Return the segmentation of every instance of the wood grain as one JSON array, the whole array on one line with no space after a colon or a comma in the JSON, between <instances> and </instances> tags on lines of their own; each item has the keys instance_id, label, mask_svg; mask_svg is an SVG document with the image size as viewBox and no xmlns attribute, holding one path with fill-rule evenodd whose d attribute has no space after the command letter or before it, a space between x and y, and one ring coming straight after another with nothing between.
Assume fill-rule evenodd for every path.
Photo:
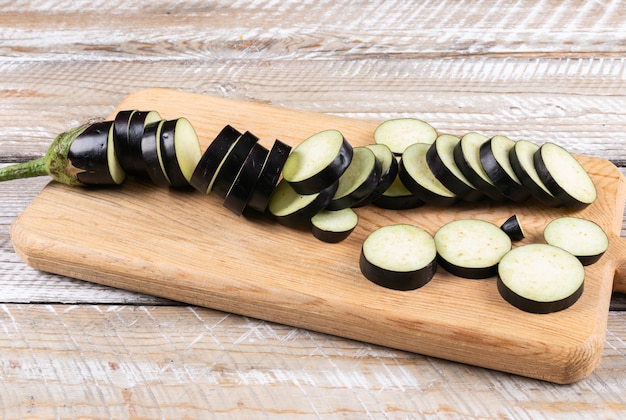
<instances>
[{"instance_id":1,"label":"wood grain","mask_svg":"<svg viewBox=\"0 0 626 420\"><path fill-rule=\"evenodd\" d=\"M50 183L17 220L11 231L15 250L29 265L43 270L181 301L443 358L561 383L573 382L587 376L598 363L615 272L615 289L626 292L626 244L618 237L626 195L626 183L614 166L603 159L580 157L600 191L596 203L583 211L566 213L596 221L611 235L611 248L603 262L588 267L585 294L575 309L542 317L526 314L505 304L493 290L494 282L469 282L439 271L432 283L416 292L400 293L369 284L358 272L358 253L365 236L378 227L394 223L413 223L433 233L447 221L463 218L480 218L498 224L514 213L523 219L528 242L539 242L543 227L553 218L564 214L563 209L548 209L533 203L521 205L498 205L483 203L444 209L425 207L409 212L388 211L369 206L359 210L360 226L347 241L329 246L317 242L309 232L285 228L260 217L236 218L215 197L153 188L140 182L113 189L84 190ZM193 123L205 147L226 123L255 134L268 146L276 137L293 145L324 128L338 128L353 145L370 144L377 123L166 90L151 89L132 94L117 109L157 109L165 118L186 117Z\"/></svg>"}]
</instances>

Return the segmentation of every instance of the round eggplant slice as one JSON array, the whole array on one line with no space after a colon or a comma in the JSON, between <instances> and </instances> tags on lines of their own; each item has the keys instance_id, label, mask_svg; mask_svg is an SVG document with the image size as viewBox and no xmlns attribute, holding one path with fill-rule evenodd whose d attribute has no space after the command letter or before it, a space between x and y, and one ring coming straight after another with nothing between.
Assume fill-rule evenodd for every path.
<instances>
[{"instance_id":1,"label":"round eggplant slice","mask_svg":"<svg viewBox=\"0 0 626 420\"><path fill-rule=\"evenodd\" d=\"M376 144L383 144L388 146L395 155L402 155L407 147L415 143L424 143L431 144L437 137L437 132L431 125L421 120L413 118L400 118L384 121L374 130L374 140Z\"/></svg>"},{"instance_id":2,"label":"round eggplant slice","mask_svg":"<svg viewBox=\"0 0 626 420\"><path fill-rule=\"evenodd\" d=\"M534 155L534 162L538 175L550 192L566 206L573 209L583 209L595 201L597 197L597 192L592 179L575 157L563 148L553 143L544 143Z\"/></svg>"},{"instance_id":3,"label":"round eggplant slice","mask_svg":"<svg viewBox=\"0 0 626 420\"><path fill-rule=\"evenodd\" d=\"M489 222L475 219L460 219L448 223L443 226L435 233L434 238L437 248L439 265L452 274L465 278L474 279L481 279L496 275L498 264L501 258L510 251L512 246L510 237L499 227Z\"/></svg>"},{"instance_id":4,"label":"round eggplant slice","mask_svg":"<svg viewBox=\"0 0 626 420\"><path fill-rule=\"evenodd\" d=\"M239 173L232 184L225 198L223 205L238 216L242 214L257 184L261 170L269 152L267 148L256 142L243 164Z\"/></svg>"},{"instance_id":5,"label":"round eggplant slice","mask_svg":"<svg viewBox=\"0 0 626 420\"><path fill-rule=\"evenodd\" d=\"M183 187L188 186L193 173L202 155L198 137L190 121L185 118L178 118L178 119L166 121L161 128L160 141L161 154L164 166L172 187Z\"/></svg>"},{"instance_id":6,"label":"round eggplant slice","mask_svg":"<svg viewBox=\"0 0 626 420\"><path fill-rule=\"evenodd\" d=\"M522 202L528 199L531 193L528 190L521 182L514 171L510 162L510 150L514 147L515 142L507 137L499 135L493 137L489 140L481 145L479 151L480 162L485 172L494 185L504 197L515 202Z\"/></svg>"},{"instance_id":7,"label":"round eggplant slice","mask_svg":"<svg viewBox=\"0 0 626 420\"><path fill-rule=\"evenodd\" d=\"M211 190L215 176L222 164L224 160L242 134L231 126L227 124L218 134L205 151L199 161L191 177L190 184L201 193L208 194Z\"/></svg>"},{"instance_id":8,"label":"round eggplant slice","mask_svg":"<svg viewBox=\"0 0 626 420\"><path fill-rule=\"evenodd\" d=\"M143 133L142 144L142 157L148 176L155 185L165 187L170 186L171 184L164 167L159 150L161 129L166 120L162 120L160 121L151 123L146 126Z\"/></svg>"},{"instance_id":9,"label":"round eggplant slice","mask_svg":"<svg viewBox=\"0 0 626 420\"><path fill-rule=\"evenodd\" d=\"M525 233L517 215L513 215L507 219L500 227L511 239L513 241L517 241L521 240L525 238Z\"/></svg>"},{"instance_id":10,"label":"round eggplant slice","mask_svg":"<svg viewBox=\"0 0 626 420\"><path fill-rule=\"evenodd\" d=\"M480 133L471 132L464 135L454 149L454 159L459 169L472 184L485 195L491 199L497 201L503 201L504 197L492 182L482 166L480 158L480 147L490 139Z\"/></svg>"},{"instance_id":11,"label":"round eggplant slice","mask_svg":"<svg viewBox=\"0 0 626 420\"><path fill-rule=\"evenodd\" d=\"M270 151L264 164L253 192L248 202L247 207L259 212L264 213L266 209L273 191L280 177L283 168L292 148L288 145L280 140L276 139Z\"/></svg>"},{"instance_id":12,"label":"round eggplant slice","mask_svg":"<svg viewBox=\"0 0 626 420\"><path fill-rule=\"evenodd\" d=\"M374 144L365 146L373 152L378 165L380 169L380 174L375 188L369 195L357 203L353 204L352 207L361 207L372 203L382 196L389 188L397 177L398 169L398 161L391 151L388 146L381 144Z\"/></svg>"},{"instance_id":13,"label":"round eggplant slice","mask_svg":"<svg viewBox=\"0 0 626 420\"><path fill-rule=\"evenodd\" d=\"M373 203L376 207L393 210L405 210L419 207L425 204L424 202L405 187L397 174L396 177L390 187L377 199Z\"/></svg>"},{"instance_id":14,"label":"round eggplant slice","mask_svg":"<svg viewBox=\"0 0 626 420\"><path fill-rule=\"evenodd\" d=\"M351 207L371 194L377 186L380 176L380 168L373 152L365 146L353 148L353 156L350 164L338 180L338 188L332 200L327 207L330 210L338 210Z\"/></svg>"},{"instance_id":15,"label":"round eggplant slice","mask_svg":"<svg viewBox=\"0 0 626 420\"><path fill-rule=\"evenodd\" d=\"M534 155L539 148L539 146L529 141L523 140L518 140L510 151L509 159L512 167L522 184L526 186L530 193L537 201L546 206L551 207L559 207L564 204L554 196L547 188L537 173L534 163Z\"/></svg>"},{"instance_id":16,"label":"round eggplant slice","mask_svg":"<svg viewBox=\"0 0 626 420\"><path fill-rule=\"evenodd\" d=\"M408 190L424 202L431 205L444 207L452 205L458 201L458 197L441 183L433 174L430 170L426 161L426 153L431 145L424 143L415 143L407 148L400 159L399 170L399 177Z\"/></svg>"},{"instance_id":17,"label":"round eggplant slice","mask_svg":"<svg viewBox=\"0 0 626 420\"><path fill-rule=\"evenodd\" d=\"M447 134L443 134L438 137L429 148L426 154L426 161L430 170L437 179L447 188L464 201L473 202L480 200L484 196L482 192L476 189L467 178L460 170L454 159L454 150L460 141L460 138Z\"/></svg>"},{"instance_id":18,"label":"round eggplant slice","mask_svg":"<svg viewBox=\"0 0 626 420\"><path fill-rule=\"evenodd\" d=\"M513 249L502 258L498 267L497 288L503 299L515 307L527 312L544 314L563 310L574 304L583 293L585 273L583 265L575 256L560 248L546 244L528 244Z\"/></svg>"},{"instance_id":19,"label":"round eggplant slice","mask_svg":"<svg viewBox=\"0 0 626 420\"><path fill-rule=\"evenodd\" d=\"M252 150L254 146L258 141L258 138L247 130L237 141L231 150L225 158L221 166L215 176L212 188L212 192L224 199L237 175L241 169L244 162Z\"/></svg>"},{"instance_id":20,"label":"round eggplant slice","mask_svg":"<svg viewBox=\"0 0 626 420\"><path fill-rule=\"evenodd\" d=\"M369 234L363 243L360 258L360 270L367 279L376 284L386 288L403 291L417 289L427 284L433 277L437 268L437 253L433 237L426 231L416 226L407 224L396 224L382 227Z\"/></svg>"},{"instance_id":21,"label":"round eggplant slice","mask_svg":"<svg viewBox=\"0 0 626 420\"><path fill-rule=\"evenodd\" d=\"M68 165L72 166L71 172L76 173L77 180L87 185L114 185L121 184L125 178L125 173L118 161L115 153L113 135L113 121L106 121L92 124L76 137L70 146L68 152Z\"/></svg>"},{"instance_id":22,"label":"round eggplant slice","mask_svg":"<svg viewBox=\"0 0 626 420\"><path fill-rule=\"evenodd\" d=\"M160 121L162 119L160 114L156 111L136 111L130 116L128 124L128 143L120 152L119 156L121 165L129 175L133 175L142 176L146 175L146 171L143 160L141 146L144 130L147 125L151 123Z\"/></svg>"},{"instance_id":23,"label":"round eggplant slice","mask_svg":"<svg viewBox=\"0 0 626 420\"><path fill-rule=\"evenodd\" d=\"M114 141L116 153L122 167L132 167L133 163L129 161L132 155L130 151L129 136L130 118L139 110L122 110L117 113L114 120Z\"/></svg>"},{"instance_id":24,"label":"round eggplant slice","mask_svg":"<svg viewBox=\"0 0 626 420\"><path fill-rule=\"evenodd\" d=\"M350 208L345 208L337 211L326 210L322 210L311 218L312 232L313 236L324 242L331 243L337 243L342 241L350 235L358 223L359 218L356 212Z\"/></svg>"},{"instance_id":25,"label":"round eggplant slice","mask_svg":"<svg viewBox=\"0 0 626 420\"><path fill-rule=\"evenodd\" d=\"M286 226L295 227L310 223L313 216L324 209L332 199L338 187L338 182L315 194L303 195L294 190L291 184L283 178L275 188L268 204L268 212L280 223Z\"/></svg>"},{"instance_id":26,"label":"round eggplant slice","mask_svg":"<svg viewBox=\"0 0 626 420\"><path fill-rule=\"evenodd\" d=\"M590 220L574 217L562 217L552 220L545 228L543 234L546 243L564 249L578 258L584 266L589 265L598 261L606 251L609 245L609 241L607 236L603 229L597 224Z\"/></svg>"},{"instance_id":27,"label":"round eggplant slice","mask_svg":"<svg viewBox=\"0 0 626 420\"><path fill-rule=\"evenodd\" d=\"M331 129L317 133L306 139L294 148L285 163L283 170L283 178L292 184L293 189L300 194L307 195L318 193L336 183L349 166L353 155L353 148L339 131Z\"/></svg>"}]
</instances>

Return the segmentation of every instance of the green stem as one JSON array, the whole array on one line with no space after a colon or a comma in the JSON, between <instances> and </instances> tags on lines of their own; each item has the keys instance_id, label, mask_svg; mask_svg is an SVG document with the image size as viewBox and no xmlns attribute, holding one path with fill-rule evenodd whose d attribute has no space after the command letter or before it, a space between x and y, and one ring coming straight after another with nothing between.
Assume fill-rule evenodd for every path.
<instances>
[{"instance_id":1,"label":"green stem","mask_svg":"<svg viewBox=\"0 0 626 420\"><path fill-rule=\"evenodd\" d=\"M15 164L0 168L0 182L17 179L49 175L48 167L45 158L42 157L37 159L25 162Z\"/></svg>"}]
</instances>

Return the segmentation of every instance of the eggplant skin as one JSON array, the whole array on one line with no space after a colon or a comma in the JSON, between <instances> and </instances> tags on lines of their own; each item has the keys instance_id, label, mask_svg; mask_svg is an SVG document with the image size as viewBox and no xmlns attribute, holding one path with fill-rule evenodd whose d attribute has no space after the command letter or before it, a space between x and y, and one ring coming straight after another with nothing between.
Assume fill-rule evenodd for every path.
<instances>
[{"instance_id":1,"label":"eggplant skin","mask_svg":"<svg viewBox=\"0 0 626 420\"><path fill-rule=\"evenodd\" d=\"M361 250L359 264L362 274L370 281L380 286L390 289L401 291L415 290L424 286L433 278L437 270L438 263L436 258L429 264L418 270L403 272L399 272L379 267L369 262L364 254L363 250Z\"/></svg>"},{"instance_id":2,"label":"eggplant skin","mask_svg":"<svg viewBox=\"0 0 626 420\"><path fill-rule=\"evenodd\" d=\"M280 177L285 162L291 151L292 147L280 140L276 139L267 157L260 174L255 187L246 207L246 210L251 209L261 213L265 212L272 193Z\"/></svg>"},{"instance_id":3,"label":"eggplant skin","mask_svg":"<svg viewBox=\"0 0 626 420\"><path fill-rule=\"evenodd\" d=\"M574 293L560 300L547 302L541 302L525 298L514 292L505 285L498 275L497 282L497 289L503 299L515 307L526 312L538 314L544 314L556 312L566 309L573 305L580 297L583 293L584 289L584 281Z\"/></svg>"},{"instance_id":4,"label":"eggplant skin","mask_svg":"<svg viewBox=\"0 0 626 420\"><path fill-rule=\"evenodd\" d=\"M459 266L449 262L445 259L438 255L438 264L447 271L451 274L455 275L462 278L471 279L483 279L495 276L497 273L498 263L492 266L484 267L473 268Z\"/></svg>"},{"instance_id":5,"label":"eggplant skin","mask_svg":"<svg viewBox=\"0 0 626 420\"><path fill-rule=\"evenodd\" d=\"M337 243L342 241L349 237L352 232L354 231L354 227L348 230L342 231L330 231L321 229L314 225L312 227L312 232L313 236L321 241L329 243Z\"/></svg>"},{"instance_id":6,"label":"eggplant skin","mask_svg":"<svg viewBox=\"0 0 626 420\"><path fill-rule=\"evenodd\" d=\"M273 214L274 219L281 224L288 227L297 227L309 224L312 217L320 211L326 208L332 199L338 187L338 180L334 184L319 192L314 200L306 206L301 208L294 212L289 214L278 216ZM280 182L286 182L284 179Z\"/></svg>"},{"instance_id":7,"label":"eggplant skin","mask_svg":"<svg viewBox=\"0 0 626 420\"><path fill-rule=\"evenodd\" d=\"M109 168L107 151L108 149L108 138L113 122L111 121L105 121L92 124L74 139L68 150L68 168L72 168L72 172L76 173L76 178L82 183L86 185L113 185L115 183L111 176Z\"/></svg>"},{"instance_id":8,"label":"eggplant skin","mask_svg":"<svg viewBox=\"0 0 626 420\"><path fill-rule=\"evenodd\" d=\"M513 241L517 241L521 240L525 238L525 234L517 216L518 215L513 215L507 219L500 227L511 239Z\"/></svg>"}]
</instances>

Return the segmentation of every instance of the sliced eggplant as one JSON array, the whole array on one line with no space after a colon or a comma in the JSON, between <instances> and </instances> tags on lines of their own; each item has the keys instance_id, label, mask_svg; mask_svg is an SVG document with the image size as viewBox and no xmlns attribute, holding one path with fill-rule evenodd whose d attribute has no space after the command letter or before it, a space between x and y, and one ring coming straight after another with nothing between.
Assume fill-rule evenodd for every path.
<instances>
[{"instance_id":1,"label":"sliced eggplant","mask_svg":"<svg viewBox=\"0 0 626 420\"><path fill-rule=\"evenodd\" d=\"M474 186L460 170L454 159L454 151L460 140L458 137L447 134L442 134L435 140L429 148L426 154L426 161L430 170L437 179L447 188L464 201L473 202L477 201L484 197L484 194Z\"/></svg>"},{"instance_id":2,"label":"sliced eggplant","mask_svg":"<svg viewBox=\"0 0 626 420\"><path fill-rule=\"evenodd\" d=\"M424 143L415 143L407 148L400 159L399 168L399 175L400 179L407 189L424 202L431 205L444 207L452 205L458 201L458 196L443 185L434 175L431 171L426 161L426 153L431 145Z\"/></svg>"},{"instance_id":3,"label":"sliced eggplant","mask_svg":"<svg viewBox=\"0 0 626 420\"><path fill-rule=\"evenodd\" d=\"M182 187L189 186L189 181L202 156L202 153L197 134L194 128L188 119L184 118L179 118L174 120L168 120L163 124L160 134L160 142L161 156L167 175L172 187Z\"/></svg>"},{"instance_id":4,"label":"sliced eggplant","mask_svg":"<svg viewBox=\"0 0 626 420\"><path fill-rule=\"evenodd\" d=\"M386 209L395 210L405 210L419 207L425 204L422 200L405 187L398 175L396 175L394 181L388 189L377 199L373 203L375 206Z\"/></svg>"},{"instance_id":5,"label":"sliced eggplant","mask_svg":"<svg viewBox=\"0 0 626 420\"><path fill-rule=\"evenodd\" d=\"M352 205L353 208L360 207L373 203L385 193L393 183L397 176L398 170L398 161L391 151L388 146L381 144L373 144L365 146L373 152L376 160L380 168L380 175L376 187L370 194L360 201Z\"/></svg>"},{"instance_id":6,"label":"sliced eggplant","mask_svg":"<svg viewBox=\"0 0 626 420\"><path fill-rule=\"evenodd\" d=\"M353 148L353 156L348 167L339 179L337 190L332 200L327 207L328 210L338 210L351 207L371 194L377 186L380 178L381 167L375 157L374 153L368 148L362 146Z\"/></svg>"},{"instance_id":7,"label":"sliced eggplant","mask_svg":"<svg viewBox=\"0 0 626 420\"><path fill-rule=\"evenodd\" d=\"M564 204L550 192L540 178L535 167L534 160L534 155L539 148L539 146L529 141L523 140L518 140L510 151L509 159L512 167L522 184L526 186L530 193L537 201L546 206L551 207L559 207Z\"/></svg>"},{"instance_id":8,"label":"sliced eggplant","mask_svg":"<svg viewBox=\"0 0 626 420\"><path fill-rule=\"evenodd\" d=\"M324 242L333 243L337 243L346 239L353 231L357 225L359 220L357 213L350 208L346 208L336 211L326 210L322 210L316 214L311 218L312 232L313 236Z\"/></svg>"},{"instance_id":9,"label":"sliced eggplant","mask_svg":"<svg viewBox=\"0 0 626 420\"><path fill-rule=\"evenodd\" d=\"M439 265L452 274L465 278L474 279L481 279L496 275L499 261L506 253L510 251L512 246L510 237L499 227L489 222L476 219L460 219L448 223L439 228L434 237L437 249Z\"/></svg>"},{"instance_id":10,"label":"sliced eggplant","mask_svg":"<svg viewBox=\"0 0 626 420\"><path fill-rule=\"evenodd\" d=\"M165 169L160 151L160 133L165 120L162 120L157 122L153 122L147 125L144 129L141 146L142 146L142 158L144 162L145 169L151 181L158 186L167 187L171 185Z\"/></svg>"},{"instance_id":11,"label":"sliced eggplant","mask_svg":"<svg viewBox=\"0 0 626 420\"><path fill-rule=\"evenodd\" d=\"M283 178L279 182L273 192L268 205L268 211L278 222L286 226L295 227L310 223L313 216L325 208L332 199L338 187L338 182L335 183L318 193L306 195L299 194L288 181Z\"/></svg>"},{"instance_id":12,"label":"sliced eggplant","mask_svg":"<svg viewBox=\"0 0 626 420\"><path fill-rule=\"evenodd\" d=\"M114 185L121 184L125 178L125 173L119 162L115 153L114 144L113 121L105 121L92 124L79 135L74 140L69 147L68 154L68 170L75 173L78 181L86 185Z\"/></svg>"},{"instance_id":13,"label":"sliced eggplant","mask_svg":"<svg viewBox=\"0 0 626 420\"><path fill-rule=\"evenodd\" d=\"M205 194L209 194L216 175L224 161L224 160L242 134L231 126L227 124L209 145L203 154L194 171L190 180L190 184L197 190Z\"/></svg>"},{"instance_id":14,"label":"sliced eggplant","mask_svg":"<svg viewBox=\"0 0 626 420\"><path fill-rule=\"evenodd\" d=\"M116 153L121 166L131 168L135 165L133 161L132 163L133 155L131 152L129 140L130 121L132 117L139 110L122 110L117 113L114 119L114 141Z\"/></svg>"},{"instance_id":15,"label":"sliced eggplant","mask_svg":"<svg viewBox=\"0 0 626 420\"><path fill-rule=\"evenodd\" d=\"M553 143L544 143L534 155L534 162L538 175L550 192L566 206L573 209L583 209L595 201L597 197L597 192L592 179L583 167L573 155L563 148Z\"/></svg>"},{"instance_id":16,"label":"sliced eggplant","mask_svg":"<svg viewBox=\"0 0 626 420\"><path fill-rule=\"evenodd\" d=\"M303 195L308 195L318 193L336 183L350 164L353 153L353 148L339 131L330 129L315 134L303 141L294 148L285 163L283 170L283 178L288 181L296 192Z\"/></svg>"},{"instance_id":17,"label":"sliced eggplant","mask_svg":"<svg viewBox=\"0 0 626 420\"><path fill-rule=\"evenodd\" d=\"M589 265L598 261L606 251L609 245L608 237L603 229L593 221L586 219L574 217L561 217L551 221L545 228L543 234L546 243L564 249L578 258L584 266Z\"/></svg>"},{"instance_id":18,"label":"sliced eggplant","mask_svg":"<svg viewBox=\"0 0 626 420\"><path fill-rule=\"evenodd\" d=\"M270 151L259 143L255 143L225 197L223 205L238 216L242 214L257 184L261 170L269 152Z\"/></svg>"},{"instance_id":19,"label":"sliced eggplant","mask_svg":"<svg viewBox=\"0 0 626 420\"><path fill-rule=\"evenodd\" d=\"M212 187L212 192L221 198L225 198L231 186L240 170L245 160L251 151L253 147L258 141L258 137L247 130L236 142L231 150L224 159L215 176Z\"/></svg>"},{"instance_id":20,"label":"sliced eggplant","mask_svg":"<svg viewBox=\"0 0 626 420\"><path fill-rule=\"evenodd\" d=\"M525 233L522 225L517 215L513 215L507 219L500 227L511 239L513 241L517 241L521 240L525 238Z\"/></svg>"},{"instance_id":21,"label":"sliced eggplant","mask_svg":"<svg viewBox=\"0 0 626 420\"><path fill-rule=\"evenodd\" d=\"M493 184L503 196L512 201L517 202L522 202L528 199L530 195L529 191L521 182L512 168L510 160L510 150L516 145L514 141L505 136L499 135L493 137L481 145L479 151L480 162L483 169Z\"/></svg>"},{"instance_id":22,"label":"sliced eggplant","mask_svg":"<svg viewBox=\"0 0 626 420\"><path fill-rule=\"evenodd\" d=\"M133 175L142 176L146 175L146 169L143 162L141 146L144 130L147 125L162 120L161 115L156 111L153 110L149 111L139 111L133 112L128 121L128 135L127 139L128 143L124 145L124 136L119 144L123 146L118 152L118 156L121 165L128 175Z\"/></svg>"},{"instance_id":23,"label":"sliced eggplant","mask_svg":"<svg viewBox=\"0 0 626 420\"><path fill-rule=\"evenodd\" d=\"M544 314L563 310L574 304L583 293L585 273L582 263L570 253L558 247L547 244L528 244L513 249L502 258L498 267L497 288L503 299L515 307L527 312Z\"/></svg>"},{"instance_id":24,"label":"sliced eggplant","mask_svg":"<svg viewBox=\"0 0 626 420\"><path fill-rule=\"evenodd\" d=\"M396 224L382 227L369 234L363 243L360 258L360 269L365 278L376 284L386 288L403 291L417 289L427 284L433 277L437 268L437 253L433 237L426 231L416 226L407 224Z\"/></svg>"},{"instance_id":25,"label":"sliced eggplant","mask_svg":"<svg viewBox=\"0 0 626 420\"><path fill-rule=\"evenodd\" d=\"M480 147L490 139L488 137L478 133L471 132L464 135L454 149L454 159L459 169L472 184L485 195L491 199L497 201L503 201L504 197L492 182L482 166L480 158Z\"/></svg>"},{"instance_id":26,"label":"sliced eggplant","mask_svg":"<svg viewBox=\"0 0 626 420\"><path fill-rule=\"evenodd\" d=\"M261 213L265 212L272 193L278 182L283 168L292 148L291 146L277 139L276 139L268 155L263 167L257 183L246 207Z\"/></svg>"},{"instance_id":27,"label":"sliced eggplant","mask_svg":"<svg viewBox=\"0 0 626 420\"><path fill-rule=\"evenodd\" d=\"M395 155L402 155L407 147L415 143L424 143L431 144L437 137L437 132L431 125L421 120L414 118L398 118L382 122L374 131L374 143L387 145Z\"/></svg>"}]
</instances>

